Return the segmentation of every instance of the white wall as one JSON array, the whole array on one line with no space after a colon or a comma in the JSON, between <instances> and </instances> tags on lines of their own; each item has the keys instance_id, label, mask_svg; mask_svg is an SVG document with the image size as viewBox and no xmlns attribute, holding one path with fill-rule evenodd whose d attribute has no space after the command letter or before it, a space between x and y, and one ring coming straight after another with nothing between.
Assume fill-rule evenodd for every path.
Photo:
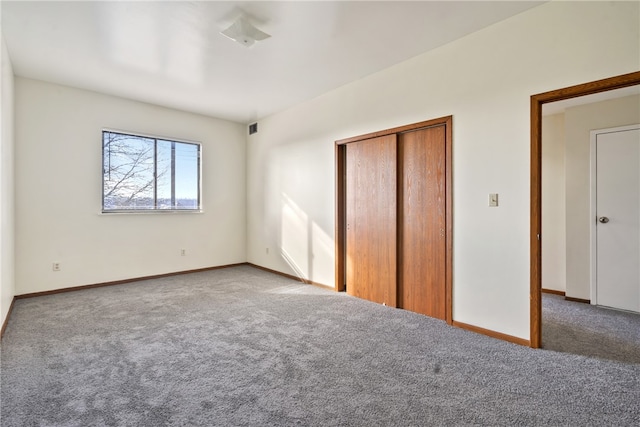
<instances>
[{"instance_id":1,"label":"white wall","mask_svg":"<svg viewBox=\"0 0 640 427\"><path fill-rule=\"evenodd\" d=\"M334 140L453 114L454 214L454 320L522 338L529 339L529 250L530 138L529 101L532 94L638 70L640 60L639 3L633 2L551 2L427 53L260 121L259 133L248 139L248 261L287 273L296 273L318 282L334 286ZM500 208L487 207L488 193L500 193Z\"/></svg>"},{"instance_id":2,"label":"white wall","mask_svg":"<svg viewBox=\"0 0 640 427\"><path fill-rule=\"evenodd\" d=\"M0 123L0 257L0 326L4 323L15 293L14 256L14 206L15 202L14 195L14 79L11 61L3 37L0 42L1 46Z\"/></svg>"},{"instance_id":3,"label":"white wall","mask_svg":"<svg viewBox=\"0 0 640 427\"><path fill-rule=\"evenodd\" d=\"M16 77L15 83L16 123L16 294L20 294L242 262L246 262L246 200L245 165L246 149L245 126L239 124L72 88ZM126 214L101 214L101 132L103 128L202 142L202 196L204 213ZM61 263L61 272L52 271L52 262ZM180 248L186 248L187 256L180 257Z\"/></svg>"},{"instance_id":4,"label":"white wall","mask_svg":"<svg viewBox=\"0 0 640 427\"><path fill-rule=\"evenodd\" d=\"M623 98L605 101L569 108L565 112L566 158L566 233L567 254L566 279L566 295L575 298L590 299L590 207L590 130L602 129L640 123L640 96L629 96Z\"/></svg>"},{"instance_id":5,"label":"white wall","mask_svg":"<svg viewBox=\"0 0 640 427\"><path fill-rule=\"evenodd\" d=\"M542 261L542 288L566 292L566 233L565 182L565 126L564 113L543 116L542 125Z\"/></svg>"}]
</instances>

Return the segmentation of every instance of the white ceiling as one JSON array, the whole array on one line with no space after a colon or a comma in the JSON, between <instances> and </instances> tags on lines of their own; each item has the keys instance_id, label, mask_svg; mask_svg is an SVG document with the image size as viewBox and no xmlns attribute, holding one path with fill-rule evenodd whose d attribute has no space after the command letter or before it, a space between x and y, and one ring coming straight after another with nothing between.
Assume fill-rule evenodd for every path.
<instances>
[{"instance_id":1,"label":"white ceiling","mask_svg":"<svg viewBox=\"0 0 640 427\"><path fill-rule=\"evenodd\" d=\"M76 87L245 123L267 116L415 56L543 3L522 1L438 1L262 2L125 1L83 2L16 2L2 0L2 30L16 74L22 76ZM273 37L246 48L218 34L242 13L247 14L252 23Z\"/></svg>"}]
</instances>

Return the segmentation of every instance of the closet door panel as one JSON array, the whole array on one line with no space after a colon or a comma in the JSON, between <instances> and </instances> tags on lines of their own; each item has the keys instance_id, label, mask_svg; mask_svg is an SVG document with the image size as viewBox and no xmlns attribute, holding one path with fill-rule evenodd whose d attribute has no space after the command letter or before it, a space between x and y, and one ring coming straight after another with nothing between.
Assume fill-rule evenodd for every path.
<instances>
[{"instance_id":1,"label":"closet door panel","mask_svg":"<svg viewBox=\"0 0 640 427\"><path fill-rule=\"evenodd\" d=\"M445 319L446 313L446 145L445 126L437 126L400 134L399 147L400 182L399 191L400 216L399 223L400 266L398 291L400 307L436 318Z\"/></svg>"},{"instance_id":2,"label":"closet door panel","mask_svg":"<svg viewBox=\"0 0 640 427\"><path fill-rule=\"evenodd\" d=\"M393 307L397 306L397 169L397 139L396 134L350 143L346 147L346 285L348 294L375 302L382 303Z\"/></svg>"}]
</instances>

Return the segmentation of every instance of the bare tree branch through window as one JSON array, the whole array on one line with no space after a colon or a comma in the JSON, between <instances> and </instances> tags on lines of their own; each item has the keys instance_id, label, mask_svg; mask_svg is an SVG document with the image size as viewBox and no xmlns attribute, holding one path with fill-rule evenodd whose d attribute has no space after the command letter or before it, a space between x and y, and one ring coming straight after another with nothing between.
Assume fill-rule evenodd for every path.
<instances>
[{"instance_id":1,"label":"bare tree branch through window","mask_svg":"<svg viewBox=\"0 0 640 427\"><path fill-rule=\"evenodd\" d=\"M172 210L200 210L200 144L173 141L108 131L103 131L103 211Z\"/></svg>"}]
</instances>

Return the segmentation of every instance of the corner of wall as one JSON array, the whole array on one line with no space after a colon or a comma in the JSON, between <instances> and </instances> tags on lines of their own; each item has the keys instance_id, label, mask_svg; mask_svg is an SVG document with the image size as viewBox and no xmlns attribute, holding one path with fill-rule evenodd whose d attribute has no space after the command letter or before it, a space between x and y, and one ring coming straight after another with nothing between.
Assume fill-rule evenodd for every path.
<instances>
[{"instance_id":1,"label":"corner of wall","mask_svg":"<svg viewBox=\"0 0 640 427\"><path fill-rule=\"evenodd\" d=\"M15 293L15 263L14 212L15 206L14 141L14 78L12 65L4 39L0 33L1 55L0 103L0 200L1 204L0 213L0 325L5 325L11 308Z\"/></svg>"}]
</instances>

